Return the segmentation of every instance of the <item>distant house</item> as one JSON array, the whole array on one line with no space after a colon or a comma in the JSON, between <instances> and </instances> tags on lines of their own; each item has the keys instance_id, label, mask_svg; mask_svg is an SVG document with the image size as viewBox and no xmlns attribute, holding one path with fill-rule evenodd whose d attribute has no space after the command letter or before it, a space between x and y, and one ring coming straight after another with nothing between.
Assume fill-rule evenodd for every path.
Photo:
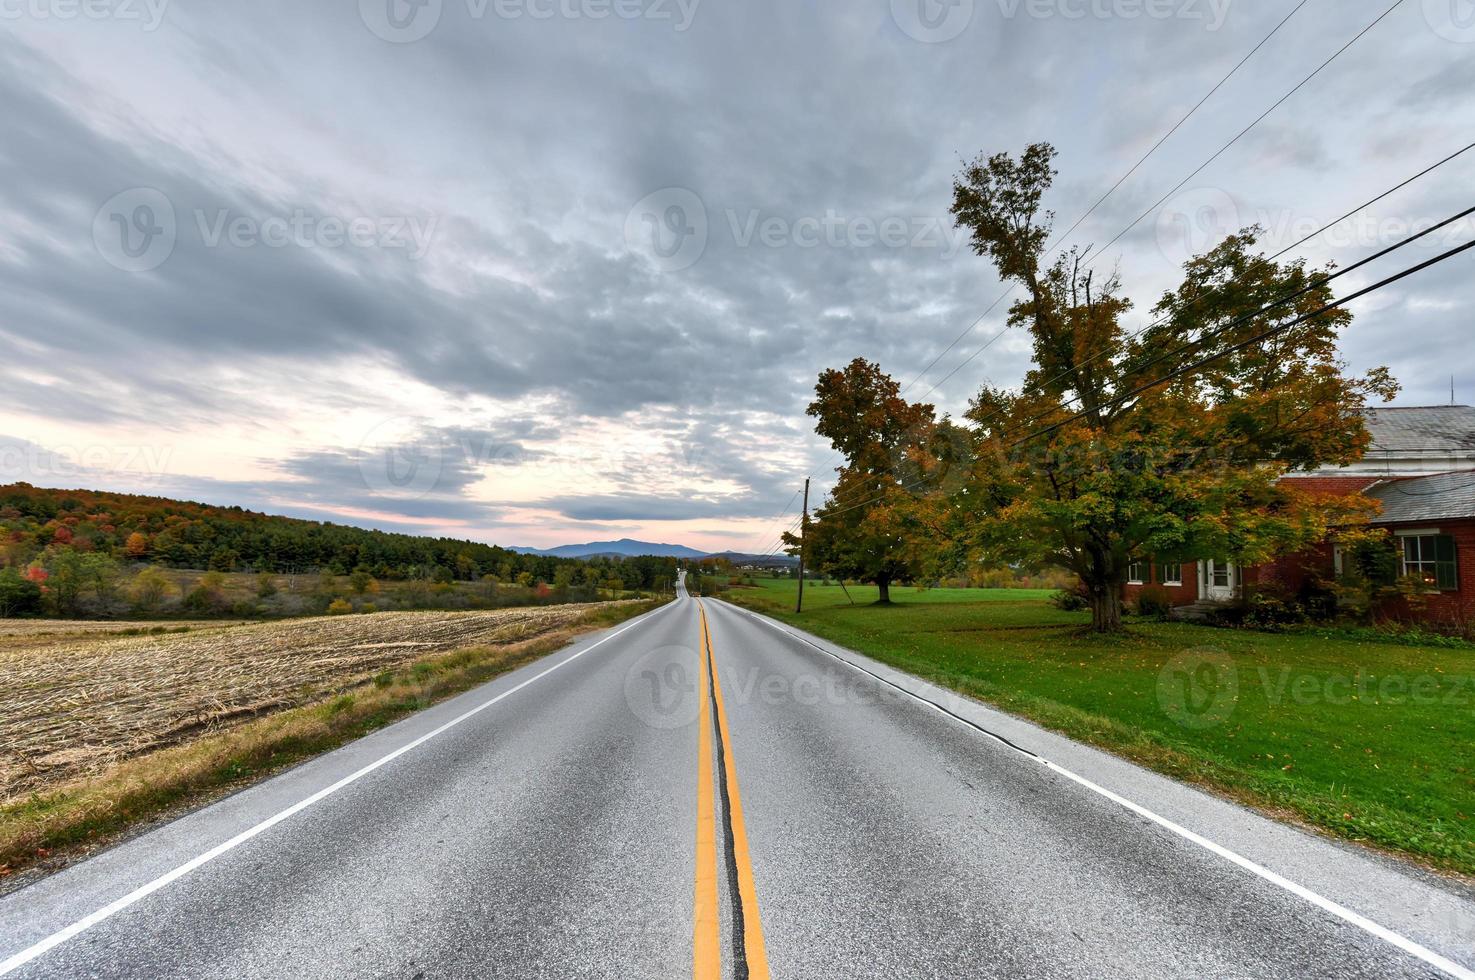
<instances>
[{"instance_id":1,"label":"distant house","mask_svg":"<svg viewBox=\"0 0 1475 980\"><path fill-rule=\"evenodd\" d=\"M1364 458L1355 464L1330 470L1288 474L1284 479L1303 489L1344 495L1359 492L1377 501L1382 511L1370 523L1388 529L1397 538L1402 574L1421 576L1432 591L1422 601L1420 615L1435 622L1475 618L1475 408L1462 406L1369 409L1366 424L1373 441ZM1242 598L1246 584L1275 582L1294 593L1312 575L1330 579L1341 570L1341 551L1329 545L1261 566L1243 568L1229 561L1208 560L1190 564L1145 561L1135 564L1129 572L1128 599L1152 584L1166 590L1175 606L1209 607Z\"/></svg>"}]
</instances>

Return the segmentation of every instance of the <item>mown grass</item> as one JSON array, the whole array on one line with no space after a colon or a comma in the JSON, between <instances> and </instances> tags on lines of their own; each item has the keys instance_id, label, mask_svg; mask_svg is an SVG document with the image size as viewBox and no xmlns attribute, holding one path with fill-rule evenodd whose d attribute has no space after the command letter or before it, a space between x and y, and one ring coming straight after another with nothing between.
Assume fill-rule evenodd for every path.
<instances>
[{"instance_id":1,"label":"mown grass","mask_svg":"<svg viewBox=\"0 0 1475 980\"><path fill-rule=\"evenodd\" d=\"M108 842L139 824L201 803L372 732L403 717L559 649L581 633L613 626L662 604L650 601L594 608L576 625L526 641L506 645L470 647L416 660L376 675L372 681L323 701L274 713L182 744L123 761L106 772L0 807L0 890L6 877L40 862L53 863Z\"/></svg>"},{"instance_id":2,"label":"mown grass","mask_svg":"<svg viewBox=\"0 0 1475 980\"><path fill-rule=\"evenodd\" d=\"M728 598L876 658L1181 779L1194 781L1261 808L1307 822L1333 834L1414 857L1435 867L1475 876L1475 646L1460 648L1406 645L1308 633L1275 634L1133 620L1126 635L1106 639L1086 633L1087 615L1058 611L1037 597L1004 590L974 600L950 591L893 590L894 606L873 606L876 589L850 586L854 607L837 587L806 589L804 614L793 613L795 582L760 580L758 589L732 590Z\"/></svg>"}]
</instances>

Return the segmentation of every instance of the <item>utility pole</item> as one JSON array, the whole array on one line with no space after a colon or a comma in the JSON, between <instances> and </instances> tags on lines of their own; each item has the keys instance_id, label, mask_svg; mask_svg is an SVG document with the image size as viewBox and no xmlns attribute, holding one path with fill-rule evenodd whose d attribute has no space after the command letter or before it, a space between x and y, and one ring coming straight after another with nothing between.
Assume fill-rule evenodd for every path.
<instances>
[{"instance_id":1,"label":"utility pole","mask_svg":"<svg viewBox=\"0 0 1475 980\"><path fill-rule=\"evenodd\" d=\"M804 565L805 547L807 536L807 504L810 480L806 478L804 487L801 523L800 527L801 531L800 539L798 574L799 572L798 597L796 608L796 613L802 612L802 604L804 585Z\"/></svg>"}]
</instances>

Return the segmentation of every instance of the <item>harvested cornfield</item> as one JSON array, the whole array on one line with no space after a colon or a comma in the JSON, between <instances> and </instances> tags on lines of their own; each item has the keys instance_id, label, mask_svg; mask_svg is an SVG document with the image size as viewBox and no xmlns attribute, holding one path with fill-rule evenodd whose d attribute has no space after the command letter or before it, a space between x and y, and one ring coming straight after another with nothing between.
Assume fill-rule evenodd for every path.
<instances>
[{"instance_id":1,"label":"harvested cornfield","mask_svg":"<svg viewBox=\"0 0 1475 980\"><path fill-rule=\"evenodd\" d=\"M300 704L363 682L384 669L425 655L470 646L516 642L572 625L594 607L590 605L563 605L478 612L400 612L207 627L185 633L137 636L58 634L39 631L32 645L5 644L0 652L0 802L97 770L121 758L160 747L247 716Z\"/></svg>"}]
</instances>

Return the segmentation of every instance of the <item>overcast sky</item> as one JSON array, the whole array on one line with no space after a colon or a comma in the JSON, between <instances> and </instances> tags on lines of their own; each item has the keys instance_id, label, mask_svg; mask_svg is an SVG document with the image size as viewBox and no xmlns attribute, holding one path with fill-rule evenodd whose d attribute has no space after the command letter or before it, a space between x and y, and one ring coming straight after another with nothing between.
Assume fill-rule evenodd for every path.
<instances>
[{"instance_id":1,"label":"overcast sky","mask_svg":"<svg viewBox=\"0 0 1475 980\"><path fill-rule=\"evenodd\" d=\"M0 479L156 493L373 526L534 546L625 536L765 552L803 476L829 477L832 458L803 413L818 371L864 355L907 383L1002 293L998 280L948 220L951 181L963 158L1053 141L1062 175L1049 200L1063 232L1296 5L1296 0L561 0L0 0ZM1158 200L1385 9L1392 0L1312 0L1073 234L1068 243L1104 245L1146 213L1101 259L1122 273L1139 322L1184 259L1234 227L1259 221L1276 250L1475 139L1475 7L1470 0L1408 0L1159 208ZM1342 348L1353 370L1386 363L1404 386L1400 404L1425 404L1475 400L1470 253L1358 304ZM1314 261L1348 263L1471 204L1475 150L1300 250ZM1027 338L1009 332L926 397L956 413L982 382L1016 384L1028 364ZM907 394L920 397L1003 327L1006 300ZM1469 238L1468 223L1368 270L1349 290Z\"/></svg>"}]
</instances>

